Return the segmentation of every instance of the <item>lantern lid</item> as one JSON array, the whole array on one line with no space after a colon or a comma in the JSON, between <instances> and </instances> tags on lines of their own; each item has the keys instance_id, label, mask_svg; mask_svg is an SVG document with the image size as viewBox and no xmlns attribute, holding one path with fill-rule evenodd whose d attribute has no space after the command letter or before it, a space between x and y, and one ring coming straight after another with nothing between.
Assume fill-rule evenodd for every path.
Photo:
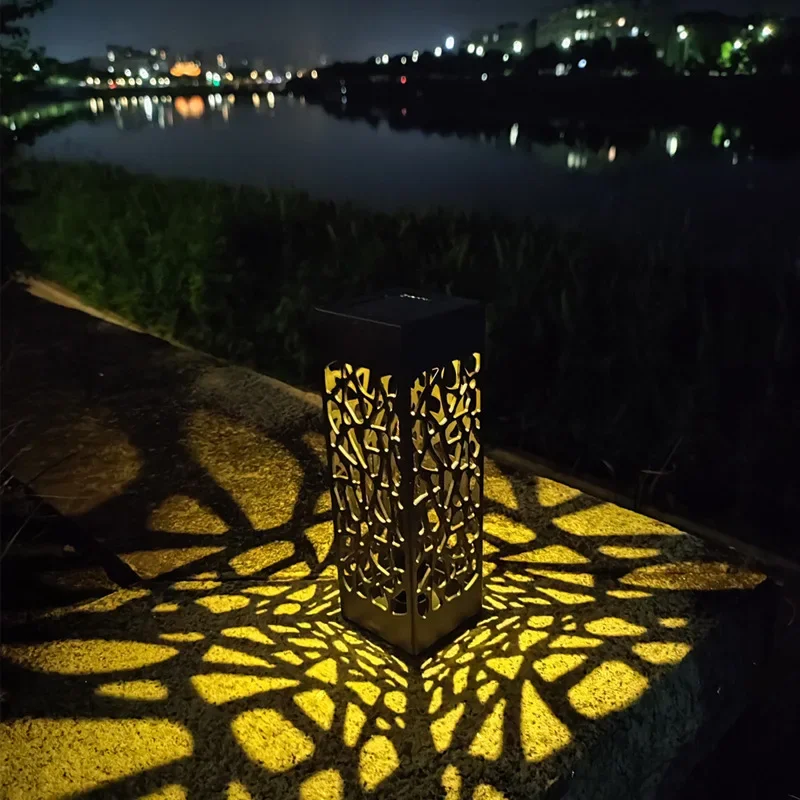
<instances>
[{"instance_id":1,"label":"lantern lid","mask_svg":"<svg viewBox=\"0 0 800 800\"><path fill-rule=\"evenodd\" d=\"M317 310L323 313L339 315L368 322L402 327L434 317L466 309L480 307L478 301L437 293L422 292L413 290L396 289L370 296L359 298L348 303Z\"/></svg>"},{"instance_id":2,"label":"lantern lid","mask_svg":"<svg viewBox=\"0 0 800 800\"><path fill-rule=\"evenodd\" d=\"M382 374L411 373L483 350L485 327L483 307L478 301L437 293L424 293L417 290L394 289L325 308L315 308L315 318L317 354L323 364L341 360L382 370Z\"/></svg>"}]
</instances>

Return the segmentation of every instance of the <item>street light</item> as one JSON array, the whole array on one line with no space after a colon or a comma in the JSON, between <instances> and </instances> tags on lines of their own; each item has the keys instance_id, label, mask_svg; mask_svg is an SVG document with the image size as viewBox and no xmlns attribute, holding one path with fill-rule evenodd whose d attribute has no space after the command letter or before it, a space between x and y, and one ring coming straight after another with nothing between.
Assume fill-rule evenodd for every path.
<instances>
[{"instance_id":1,"label":"street light","mask_svg":"<svg viewBox=\"0 0 800 800\"><path fill-rule=\"evenodd\" d=\"M769 24L767 24L762 27L761 34L764 39L770 36L774 33L774 28Z\"/></svg>"},{"instance_id":2,"label":"street light","mask_svg":"<svg viewBox=\"0 0 800 800\"><path fill-rule=\"evenodd\" d=\"M434 56L438 58L442 55L442 48L438 45L434 50Z\"/></svg>"},{"instance_id":3,"label":"street light","mask_svg":"<svg viewBox=\"0 0 800 800\"><path fill-rule=\"evenodd\" d=\"M513 50L515 54L519 54L522 52L523 46L523 42L520 40L515 40L513 43Z\"/></svg>"},{"instance_id":4,"label":"street light","mask_svg":"<svg viewBox=\"0 0 800 800\"><path fill-rule=\"evenodd\" d=\"M734 41L733 46L734 50L738 50L742 47L743 43L740 39L738 39Z\"/></svg>"},{"instance_id":5,"label":"street light","mask_svg":"<svg viewBox=\"0 0 800 800\"><path fill-rule=\"evenodd\" d=\"M485 51L483 45L478 45L475 50L475 54L479 57L481 57L484 55Z\"/></svg>"},{"instance_id":6,"label":"street light","mask_svg":"<svg viewBox=\"0 0 800 800\"><path fill-rule=\"evenodd\" d=\"M688 39L688 31L684 29L679 32L679 39L684 40Z\"/></svg>"},{"instance_id":7,"label":"street light","mask_svg":"<svg viewBox=\"0 0 800 800\"><path fill-rule=\"evenodd\" d=\"M480 612L482 588L483 452L481 437L481 368L485 323L481 304L452 296L393 291L337 307L316 310L319 364L323 373L323 411L327 429L328 478L337 551L338 580L343 616L411 653L420 653Z\"/></svg>"},{"instance_id":8,"label":"street light","mask_svg":"<svg viewBox=\"0 0 800 800\"><path fill-rule=\"evenodd\" d=\"M476 48L474 43L469 43L467 48L467 52L470 54L474 53Z\"/></svg>"},{"instance_id":9,"label":"street light","mask_svg":"<svg viewBox=\"0 0 800 800\"><path fill-rule=\"evenodd\" d=\"M445 47L447 50L451 50L454 48L455 44L455 38L452 36L448 36L445 41Z\"/></svg>"},{"instance_id":10,"label":"street light","mask_svg":"<svg viewBox=\"0 0 800 800\"><path fill-rule=\"evenodd\" d=\"M571 41L570 37L564 37L561 42L561 47L565 50L569 49L571 45Z\"/></svg>"}]
</instances>

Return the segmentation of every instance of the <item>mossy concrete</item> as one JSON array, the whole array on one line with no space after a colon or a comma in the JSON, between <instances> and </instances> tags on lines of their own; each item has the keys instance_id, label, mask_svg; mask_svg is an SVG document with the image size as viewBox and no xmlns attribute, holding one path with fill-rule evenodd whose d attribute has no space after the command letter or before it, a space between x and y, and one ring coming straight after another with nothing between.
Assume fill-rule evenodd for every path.
<instances>
[{"instance_id":1,"label":"mossy concrete","mask_svg":"<svg viewBox=\"0 0 800 800\"><path fill-rule=\"evenodd\" d=\"M407 658L343 623L338 614L333 538L317 406L263 376L12 290L14 303L2 330L12 357L4 377L4 416L16 428L9 442L16 475L102 548L101 567L125 565L135 580L95 601L6 618L3 644L5 705L0 733L4 790L9 797L102 796L272 798L398 797L488 800L542 797L662 797L675 789L704 746L716 740L745 702L769 648L774 592L760 570L681 531L548 480L486 464L484 615L420 661ZM37 565L37 543L22 541L3 569ZM87 581L86 565L67 560L58 569L62 583ZM147 746L125 747L131 738Z\"/></svg>"}]
</instances>

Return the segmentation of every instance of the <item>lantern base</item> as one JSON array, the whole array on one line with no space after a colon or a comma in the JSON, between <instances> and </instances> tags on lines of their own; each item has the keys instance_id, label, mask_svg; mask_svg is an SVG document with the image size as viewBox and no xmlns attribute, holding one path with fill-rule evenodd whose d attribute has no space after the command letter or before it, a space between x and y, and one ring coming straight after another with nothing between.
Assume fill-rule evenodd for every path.
<instances>
[{"instance_id":1,"label":"lantern base","mask_svg":"<svg viewBox=\"0 0 800 800\"><path fill-rule=\"evenodd\" d=\"M341 611L344 619L364 629L413 656L419 655L474 619L482 612L482 579L477 579L470 588L445 603L436 611L424 618L414 614L395 615L376 607L374 603L352 592L341 592Z\"/></svg>"}]
</instances>

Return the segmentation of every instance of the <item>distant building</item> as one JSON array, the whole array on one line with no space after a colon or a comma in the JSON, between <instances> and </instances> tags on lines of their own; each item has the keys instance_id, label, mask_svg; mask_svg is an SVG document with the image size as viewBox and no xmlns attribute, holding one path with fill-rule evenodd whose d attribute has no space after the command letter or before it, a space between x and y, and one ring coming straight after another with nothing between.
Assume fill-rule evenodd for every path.
<instances>
[{"instance_id":1,"label":"distant building","mask_svg":"<svg viewBox=\"0 0 800 800\"><path fill-rule=\"evenodd\" d=\"M669 15L659 8L630 2L614 2L610 3L585 3L560 9L537 27L536 46L540 48L553 44L567 51L577 42L608 38L614 47L618 39L625 37L645 37L651 40L663 59L666 48L666 38L669 26Z\"/></svg>"},{"instance_id":2,"label":"distant building","mask_svg":"<svg viewBox=\"0 0 800 800\"><path fill-rule=\"evenodd\" d=\"M482 52L500 51L504 53L521 55L535 49L537 23L535 19L525 24L511 22L502 24L493 28L473 30L467 38L460 43L460 50L473 53L479 48L483 48Z\"/></svg>"},{"instance_id":3,"label":"distant building","mask_svg":"<svg viewBox=\"0 0 800 800\"><path fill-rule=\"evenodd\" d=\"M170 63L168 57L168 50L164 47L154 47L145 52L132 47L109 44L107 48L107 70L109 77L122 83L132 80L139 85L159 85L159 78L163 79L169 76Z\"/></svg>"}]
</instances>

